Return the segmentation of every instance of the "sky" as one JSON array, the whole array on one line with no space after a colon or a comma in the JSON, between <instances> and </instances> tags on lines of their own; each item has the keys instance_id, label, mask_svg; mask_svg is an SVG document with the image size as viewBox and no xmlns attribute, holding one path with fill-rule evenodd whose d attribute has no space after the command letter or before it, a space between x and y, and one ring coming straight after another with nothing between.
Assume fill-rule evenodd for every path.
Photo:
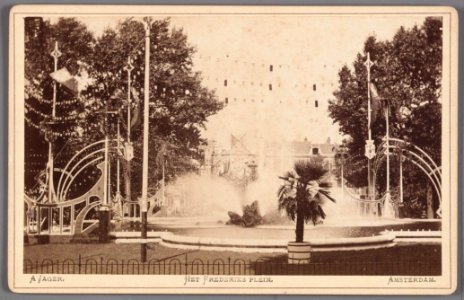
<instances>
[{"instance_id":1,"label":"sky","mask_svg":"<svg viewBox=\"0 0 464 300\"><path fill-rule=\"evenodd\" d=\"M194 67L203 74L203 84L216 92L221 101L228 100L228 105L219 113L209 118L206 129L203 133L206 138L216 140L227 149L231 134L238 136L246 134L268 141L282 140L287 141L307 139L312 142L319 143L326 141L329 136L332 141L340 142L342 138L338 132L338 126L334 124L328 115L327 106L338 84L338 71L344 64L351 65L369 35L374 35L380 40L391 39L400 26L409 27L422 24L426 16L414 15L343 15L220 15L200 16L171 16L172 27L182 28L188 39L189 43L197 49L194 59ZM106 27L115 27L120 17L79 17L98 37ZM272 64L273 71L269 72ZM317 100L318 107L314 107Z\"/></svg>"}]
</instances>

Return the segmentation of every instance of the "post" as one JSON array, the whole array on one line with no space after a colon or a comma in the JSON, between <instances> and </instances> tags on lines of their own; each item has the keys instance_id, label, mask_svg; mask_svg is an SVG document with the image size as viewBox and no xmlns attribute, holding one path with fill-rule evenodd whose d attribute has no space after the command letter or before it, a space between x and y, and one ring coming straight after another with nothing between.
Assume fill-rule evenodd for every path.
<instances>
[{"instance_id":1,"label":"post","mask_svg":"<svg viewBox=\"0 0 464 300\"><path fill-rule=\"evenodd\" d=\"M342 161L341 170L341 180L342 196L341 194L342 203L344 203L344 196L345 192L344 187L344 161Z\"/></svg>"},{"instance_id":2,"label":"post","mask_svg":"<svg viewBox=\"0 0 464 300\"><path fill-rule=\"evenodd\" d=\"M402 203L403 203L403 162L402 153L400 153L400 198L399 202Z\"/></svg>"},{"instance_id":3,"label":"post","mask_svg":"<svg viewBox=\"0 0 464 300\"><path fill-rule=\"evenodd\" d=\"M127 64L124 69L127 73L127 130L126 153L126 159L125 182L125 191L126 201L131 201L131 160L127 156L127 151L131 144L131 112L131 73L135 66L132 65L130 57L128 57ZM133 212L133 207L131 204L129 207L129 216L132 216L132 211L135 215L135 211Z\"/></svg>"},{"instance_id":4,"label":"post","mask_svg":"<svg viewBox=\"0 0 464 300\"><path fill-rule=\"evenodd\" d=\"M116 179L117 179L116 192L118 198L120 194L120 162L119 158L120 144L120 123L118 118L117 127L117 154L116 169L117 174Z\"/></svg>"},{"instance_id":5,"label":"post","mask_svg":"<svg viewBox=\"0 0 464 300\"><path fill-rule=\"evenodd\" d=\"M162 187L161 185L162 191L160 205L164 205L165 197L165 170L166 156L165 158L166 153L163 153L162 170Z\"/></svg>"},{"instance_id":6,"label":"post","mask_svg":"<svg viewBox=\"0 0 464 300\"><path fill-rule=\"evenodd\" d=\"M49 171L48 178L49 176L48 187L48 201L52 203L54 202L54 182L53 184L54 166L53 151L52 136L50 136L48 143L49 143L48 164ZM55 80L53 80L53 90L52 111L52 115L51 124L52 126L56 115L56 108L57 88L57 84ZM58 71L58 59L62 54L58 47L58 43L56 40L54 49L51 53L51 55L54 59L54 72Z\"/></svg>"},{"instance_id":7,"label":"post","mask_svg":"<svg viewBox=\"0 0 464 300\"><path fill-rule=\"evenodd\" d=\"M105 133L104 150L104 161L103 180L104 187L103 192L103 205L108 205L108 139L107 132Z\"/></svg>"},{"instance_id":8,"label":"post","mask_svg":"<svg viewBox=\"0 0 464 300\"><path fill-rule=\"evenodd\" d=\"M108 204L108 143L107 120L107 112L105 112L105 131L104 154L104 159L103 182L103 202L99 209L99 241L103 243L109 242L108 241L110 212Z\"/></svg>"},{"instance_id":9,"label":"post","mask_svg":"<svg viewBox=\"0 0 464 300\"><path fill-rule=\"evenodd\" d=\"M391 204L390 185L390 164L389 143L389 107L387 103L386 105L385 112L386 132L386 184L386 190L385 207L384 209ZM390 211L390 217L392 212L393 211Z\"/></svg>"},{"instance_id":10,"label":"post","mask_svg":"<svg viewBox=\"0 0 464 300\"><path fill-rule=\"evenodd\" d=\"M403 160L402 153L400 150L399 161L399 173L400 171L399 178L399 194L400 192L399 199L399 206L398 204L395 210L395 217L400 218L404 217L403 216L403 210L402 212L403 206Z\"/></svg>"},{"instance_id":11,"label":"post","mask_svg":"<svg viewBox=\"0 0 464 300\"><path fill-rule=\"evenodd\" d=\"M130 143L131 125L130 127L131 119L131 98L130 94L131 88L131 72L134 68L131 62L130 57L128 57L127 65L124 67L124 71L125 69L127 73L127 105L128 109L127 114L127 142Z\"/></svg>"},{"instance_id":12,"label":"post","mask_svg":"<svg viewBox=\"0 0 464 300\"><path fill-rule=\"evenodd\" d=\"M122 218L123 214L123 213L121 201L120 182L120 143L120 121L118 116L117 125L117 137L116 166L116 195L115 195L117 208L121 215Z\"/></svg>"},{"instance_id":13,"label":"post","mask_svg":"<svg viewBox=\"0 0 464 300\"><path fill-rule=\"evenodd\" d=\"M371 79L370 78L370 69L373 64L373 63L370 59L370 54L368 51L367 55L367 59L365 63L367 70L367 85L368 107L368 140L370 141L372 140L371 123L371 102L370 83ZM372 158L373 157L368 157L368 192L367 192L369 200L373 200L374 191L373 182ZM369 203L366 203L366 213L368 212L370 207Z\"/></svg>"},{"instance_id":14,"label":"post","mask_svg":"<svg viewBox=\"0 0 464 300\"><path fill-rule=\"evenodd\" d=\"M147 198L148 182L148 153L149 123L149 82L150 50L150 23L149 19L145 19L145 65L144 72L145 70L144 85L144 111L143 144L143 158L142 181L141 210L142 221L141 232L142 243L141 244L141 262L147 262L147 247L146 243L147 233L147 218L148 202Z\"/></svg>"},{"instance_id":15,"label":"post","mask_svg":"<svg viewBox=\"0 0 464 300\"><path fill-rule=\"evenodd\" d=\"M111 179L112 175L111 174L112 170L111 163L111 159L112 158L108 157L108 161L107 186L108 186L107 193L107 204L110 208L113 206L112 199L112 192Z\"/></svg>"},{"instance_id":16,"label":"post","mask_svg":"<svg viewBox=\"0 0 464 300\"><path fill-rule=\"evenodd\" d=\"M366 64L367 70L367 82L368 102L368 139L370 140L372 139L371 130L371 109L370 82L370 68L372 65L372 63L370 59L370 54L368 51L367 56Z\"/></svg>"}]
</instances>

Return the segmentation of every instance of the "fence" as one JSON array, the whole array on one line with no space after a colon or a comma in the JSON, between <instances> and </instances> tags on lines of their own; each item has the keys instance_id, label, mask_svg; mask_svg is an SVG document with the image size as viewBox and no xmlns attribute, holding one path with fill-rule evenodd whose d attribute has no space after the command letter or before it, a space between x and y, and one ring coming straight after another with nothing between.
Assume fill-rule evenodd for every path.
<instances>
[{"instance_id":1,"label":"fence","mask_svg":"<svg viewBox=\"0 0 464 300\"><path fill-rule=\"evenodd\" d=\"M107 274L120 275L124 274L143 275L271 275L397 275L424 276L434 276L441 275L441 262L433 262L400 261L392 262L314 262L307 264L289 264L285 262L279 262L262 260L250 261L229 258L225 260L219 259L203 261L197 258L189 261L187 256L180 258L161 260L154 259L144 263L134 259L122 260L99 258L83 258L80 254L76 260L71 259L59 260L46 259L39 261L24 260L23 270L25 274Z\"/></svg>"}]
</instances>

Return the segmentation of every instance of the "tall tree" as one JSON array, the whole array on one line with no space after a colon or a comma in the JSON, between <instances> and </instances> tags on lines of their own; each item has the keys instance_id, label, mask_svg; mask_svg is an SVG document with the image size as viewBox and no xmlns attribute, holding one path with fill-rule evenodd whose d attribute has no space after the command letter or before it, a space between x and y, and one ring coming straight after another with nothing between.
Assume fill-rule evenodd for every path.
<instances>
[{"instance_id":1,"label":"tall tree","mask_svg":"<svg viewBox=\"0 0 464 300\"><path fill-rule=\"evenodd\" d=\"M73 18L61 18L55 23L36 17L27 17L25 21L25 144L26 165L25 184L27 190L36 187L37 177L45 170L48 156L48 139L54 143L53 154L59 164L67 160L72 152L73 145L79 138L78 128L83 116L84 106L82 99L69 92L61 85L57 85L56 116L52 125L53 80L50 75L54 70L54 60L51 54L57 42L61 55L58 59L58 69L66 68L71 75L80 76L85 74L87 65L91 62L92 47L94 42L94 38L91 32L87 30L85 25Z\"/></svg>"},{"instance_id":2,"label":"tall tree","mask_svg":"<svg viewBox=\"0 0 464 300\"><path fill-rule=\"evenodd\" d=\"M126 177L135 187L130 193L135 201L140 187L142 136L142 98L144 82L144 48L145 30L142 22L129 18L121 21L115 29L108 28L97 40L83 23L73 18L61 18L55 23L39 18L26 19L26 83L25 87L26 117L26 169L32 174L26 174L27 186L34 186L37 176L46 166L48 145L46 137L52 137L58 165L64 166L69 158L65 153L73 154L84 146L102 139L106 131L112 139L116 136L117 118L120 122L122 137L127 141L126 129L131 128L130 137L134 147L133 172ZM150 121L150 142L149 173L151 190L155 189L162 173L162 164L165 164L166 177L170 178L183 172L196 170L199 156L198 146L204 142L199 131L205 126L206 118L221 109L223 104L218 101L214 93L203 86L200 72L193 71L192 55L196 51L188 42L183 30L171 27L169 19L154 20L151 25L150 90L149 98L151 109L149 113ZM47 126L51 113L53 90L53 83L50 75L53 71L53 59L50 55L57 40L61 53L58 68L66 67L71 75L81 77L84 88L77 97L58 85L56 126ZM130 107L127 100L128 91L126 66L129 58L133 69L131 74ZM92 181L88 174L83 174L79 185L85 185L85 180ZM112 115L108 119L104 111L119 111L119 116ZM128 108L132 114L131 124L126 124ZM112 157L122 160L120 155L111 152Z\"/></svg>"},{"instance_id":3,"label":"tall tree","mask_svg":"<svg viewBox=\"0 0 464 300\"><path fill-rule=\"evenodd\" d=\"M193 71L192 56L196 50L189 44L182 29L172 28L169 19L155 20L151 23L150 36L150 89L149 98L151 110L147 112L142 111L144 76L145 31L143 23L130 17L119 23L115 29L107 29L97 41L95 48L90 76L93 80L87 91L89 98L94 97L100 100L100 106L95 109L101 109L109 99L116 99L112 106L121 110L121 122L123 137L127 141L127 126L131 126L130 140L133 141L135 157L129 164L125 163L126 181L130 180L134 188L130 193L132 198L136 197L140 188L142 140L142 122L132 121L132 126L126 122L127 109L128 73L124 68L130 59L133 68L131 75L131 107L133 120L149 112L150 122L149 182L151 191L155 188L162 175L163 163L167 179L185 172L196 170L195 160L199 158L198 146L204 142L200 135L201 128L205 126L206 118L222 108L214 93L203 86L201 74ZM128 169L132 169L130 177L126 175Z\"/></svg>"},{"instance_id":4,"label":"tall tree","mask_svg":"<svg viewBox=\"0 0 464 300\"><path fill-rule=\"evenodd\" d=\"M368 37L364 45L363 53L358 54L352 68L345 65L339 70L339 88L334 93L335 99L330 101L329 107L330 115L336 123L340 124L340 132L350 137L348 145L350 156L363 157L368 128L367 121L367 70L364 64L368 53L374 63L371 69L371 82L376 86L379 96L383 100L373 99L373 109L372 135L377 147L381 143L386 131L384 115L381 110L379 100L384 104L389 103L391 109L390 120L390 135L412 143L422 148L433 158L437 165L441 165L441 103L442 55L442 19L429 17L421 26L415 26L409 29L400 28L391 41L379 41L373 36ZM350 182L356 186L367 186L367 169L363 168ZM419 185L423 187L427 184L426 176L418 175L416 171L405 172L405 182L420 179ZM385 180L381 180L384 175L380 174L377 187L383 190ZM362 182L358 178L366 178Z\"/></svg>"}]
</instances>

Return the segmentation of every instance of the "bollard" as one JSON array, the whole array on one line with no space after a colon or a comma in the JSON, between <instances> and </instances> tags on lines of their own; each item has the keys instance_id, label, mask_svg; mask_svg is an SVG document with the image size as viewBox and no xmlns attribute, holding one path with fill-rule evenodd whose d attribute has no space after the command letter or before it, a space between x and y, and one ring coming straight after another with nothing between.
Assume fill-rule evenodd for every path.
<instances>
[{"instance_id":1,"label":"bollard","mask_svg":"<svg viewBox=\"0 0 464 300\"><path fill-rule=\"evenodd\" d=\"M99 242L102 243L107 243L109 242L109 238L110 218L110 211L108 206L104 205L102 205L99 210L98 212L99 224Z\"/></svg>"}]
</instances>

